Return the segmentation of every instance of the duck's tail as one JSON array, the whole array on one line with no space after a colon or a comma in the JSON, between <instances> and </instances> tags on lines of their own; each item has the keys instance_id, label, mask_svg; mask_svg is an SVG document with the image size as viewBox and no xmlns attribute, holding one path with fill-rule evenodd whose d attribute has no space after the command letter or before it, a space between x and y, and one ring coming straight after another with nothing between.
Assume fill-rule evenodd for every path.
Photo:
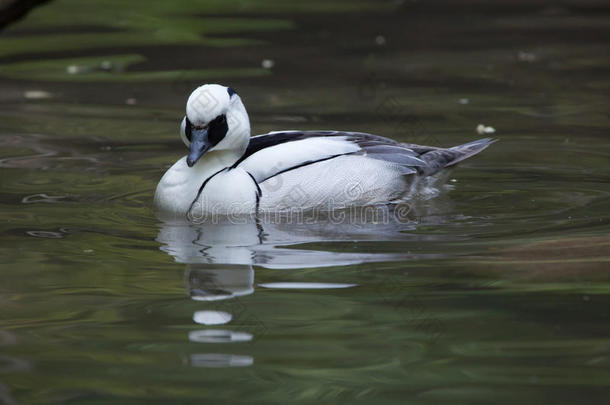
<instances>
[{"instance_id":1,"label":"duck's tail","mask_svg":"<svg viewBox=\"0 0 610 405\"><path fill-rule=\"evenodd\" d=\"M488 146L497 141L497 139L487 138L483 138L478 140L477 140L460 145L449 148L447 151L451 152L452 158L445 166L445 167L454 165L462 161L479 153L488 147Z\"/></svg>"},{"instance_id":2,"label":"duck's tail","mask_svg":"<svg viewBox=\"0 0 610 405\"><path fill-rule=\"evenodd\" d=\"M405 146L417 151L420 155L419 158L425 161L427 164L420 174L429 175L433 174L446 167L452 166L468 158L477 154L487 148L490 144L494 143L497 139L488 138L484 138L446 149L441 148L422 146L410 144L402 144Z\"/></svg>"}]
</instances>

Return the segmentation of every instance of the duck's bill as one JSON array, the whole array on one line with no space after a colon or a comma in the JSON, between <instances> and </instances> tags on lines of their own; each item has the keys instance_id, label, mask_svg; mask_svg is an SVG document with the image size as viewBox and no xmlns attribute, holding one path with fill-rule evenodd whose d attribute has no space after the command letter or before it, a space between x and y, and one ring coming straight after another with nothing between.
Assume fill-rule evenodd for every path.
<instances>
[{"instance_id":1,"label":"duck's bill","mask_svg":"<svg viewBox=\"0 0 610 405\"><path fill-rule=\"evenodd\" d=\"M189 153L187 157L187 165L191 167L210 149L211 145L208 138L208 133L207 129L193 129L191 137L191 141L190 146Z\"/></svg>"}]
</instances>

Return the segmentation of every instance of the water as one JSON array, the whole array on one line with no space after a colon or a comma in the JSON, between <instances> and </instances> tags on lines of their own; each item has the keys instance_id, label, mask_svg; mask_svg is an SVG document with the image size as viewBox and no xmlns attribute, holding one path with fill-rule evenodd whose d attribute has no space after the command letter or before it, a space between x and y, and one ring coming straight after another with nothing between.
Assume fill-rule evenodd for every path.
<instances>
[{"instance_id":1,"label":"water","mask_svg":"<svg viewBox=\"0 0 610 405\"><path fill-rule=\"evenodd\" d=\"M312 2L295 4L255 1L136 2L55 0L0 33L0 254L0 402L7 404L285 403L298 400L303 403L605 403L610 393L609 171L608 52L609 8L602 2L569 2L563 8L540 2L506 2L464 8L450 2ZM197 84L210 81L235 86L246 103L255 133L292 128L370 131L404 141L450 146L480 137L474 129L481 123L495 128L499 142L450 173L449 188L433 198L417 200L407 216L386 215L378 223L321 219L314 223L222 223L199 226L156 220L151 197L161 174L185 152L177 133L186 97Z\"/></svg>"}]
</instances>

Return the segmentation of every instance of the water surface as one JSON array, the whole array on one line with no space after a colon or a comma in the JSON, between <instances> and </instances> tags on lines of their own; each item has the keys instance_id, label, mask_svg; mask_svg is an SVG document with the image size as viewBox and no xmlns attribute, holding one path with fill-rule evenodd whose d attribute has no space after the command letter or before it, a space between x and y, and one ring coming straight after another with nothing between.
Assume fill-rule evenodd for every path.
<instances>
[{"instance_id":1,"label":"water surface","mask_svg":"<svg viewBox=\"0 0 610 405\"><path fill-rule=\"evenodd\" d=\"M610 9L602 2L566 2L563 8L540 2L499 2L493 5L434 2L311 2L225 1L139 2L57 0L37 9L0 33L0 276L0 403L14 404L286 403L297 400L304 403L604 403L610 395L609 281L609 64ZM278 129L338 129L371 132L409 142L450 146L478 138L477 124L494 126L499 142L450 173L447 186L438 196L418 199L406 215L388 215L377 221L253 222L194 225L159 221L152 210L152 193L163 172L186 151L177 134L187 95L203 82L220 82L237 88L248 109L255 134Z\"/></svg>"}]
</instances>

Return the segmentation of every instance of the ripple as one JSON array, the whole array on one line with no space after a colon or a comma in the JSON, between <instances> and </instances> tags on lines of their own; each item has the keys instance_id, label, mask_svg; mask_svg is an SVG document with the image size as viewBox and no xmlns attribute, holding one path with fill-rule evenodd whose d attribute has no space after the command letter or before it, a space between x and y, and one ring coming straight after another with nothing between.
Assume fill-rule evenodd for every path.
<instances>
[{"instance_id":1,"label":"ripple","mask_svg":"<svg viewBox=\"0 0 610 405\"><path fill-rule=\"evenodd\" d=\"M29 195L23 198L21 202L25 204L40 203L56 203L69 197L65 196L50 196L46 194L42 193L38 194Z\"/></svg>"},{"instance_id":2,"label":"ripple","mask_svg":"<svg viewBox=\"0 0 610 405\"><path fill-rule=\"evenodd\" d=\"M7 373L27 371L31 369L31 366L29 362L23 359L15 357L9 356L0 356L0 373Z\"/></svg>"},{"instance_id":3,"label":"ripple","mask_svg":"<svg viewBox=\"0 0 610 405\"><path fill-rule=\"evenodd\" d=\"M584 339L582 340L548 340L524 341L473 342L461 345L452 345L451 352L461 356L484 357L520 358L529 357L554 357L561 356L565 357L567 352L572 356L589 356L602 355L606 353L609 343L605 340Z\"/></svg>"},{"instance_id":4,"label":"ripple","mask_svg":"<svg viewBox=\"0 0 610 405\"><path fill-rule=\"evenodd\" d=\"M251 366L254 362L253 357L245 355L222 354L218 353L205 353L203 354L196 354L190 355L189 360L190 364L195 367L215 368L232 367L242 367Z\"/></svg>"},{"instance_id":5,"label":"ripple","mask_svg":"<svg viewBox=\"0 0 610 405\"><path fill-rule=\"evenodd\" d=\"M191 342L204 343L219 343L242 342L251 341L253 337L251 334L244 332L237 332L228 330L212 329L191 331L188 336Z\"/></svg>"},{"instance_id":6,"label":"ripple","mask_svg":"<svg viewBox=\"0 0 610 405\"><path fill-rule=\"evenodd\" d=\"M62 238L65 236L63 234L59 232L45 231L27 231L26 233L31 236L41 238L46 238L57 239Z\"/></svg>"},{"instance_id":7,"label":"ripple","mask_svg":"<svg viewBox=\"0 0 610 405\"><path fill-rule=\"evenodd\" d=\"M266 283L258 284L259 287L274 289L336 289L349 288L353 287L358 286L358 284L336 283L327 283L305 282L276 282L274 283Z\"/></svg>"},{"instance_id":8,"label":"ripple","mask_svg":"<svg viewBox=\"0 0 610 405\"><path fill-rule=\"evenodd\" d=\"M2 329L0 329L0 346L5 345L9 345L17 343L17 339L15 335L14 334Z\"/></svg>"}]
</instances>

